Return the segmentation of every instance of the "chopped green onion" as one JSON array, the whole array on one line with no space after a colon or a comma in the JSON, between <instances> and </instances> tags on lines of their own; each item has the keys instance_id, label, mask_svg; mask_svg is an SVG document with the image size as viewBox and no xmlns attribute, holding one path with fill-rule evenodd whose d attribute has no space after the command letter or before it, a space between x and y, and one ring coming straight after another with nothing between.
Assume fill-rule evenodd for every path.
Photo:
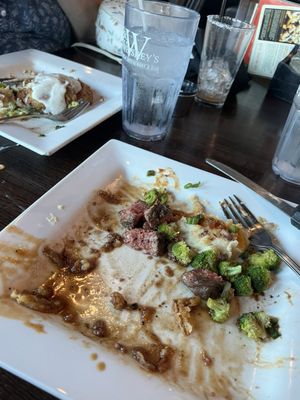
<instances>
[{"instance_id":1,"label":"chopped green onion","mask_svg":"<svg viewBox=\"0 0 300 400\"><path fill-rule=\"evenodd\" d=\"M230 225L228 229L230 233L237 233L239 231L239 227L235 224L231 224L233 225Z\"/></svg>"},{"instance_id":2,"label":"chopped green onion","mask_svg":"<svg viewBox=\"0 0 300 400\"><path fill-rule=\"evenodd\" d=\"M184 185L185 190L186 189L195 188L199 188L201 186L201 182L200 181L196 183L188 183Z\"/></svg>"},{"instance_id":3,"label":"chopped green onion","mask_svg":"<svg viewBox=\"0 0 300 400\"><path fill-rule=\"evenodd\" d=\"M148 191L144 194L144 200L147 205L150 206L156 201L158 197L158 193L156 189L152 189Z\"/></svg>"},{"instance_id":4,"label":"chopped green onion","mask_svg":"<svg viewBox=\"0 0 300 400\"><path fill-rule=\"evenodd\" d=\"M189 224L193 224L193 225L197 224L204 218L203 214L199 214L191 217L186 217L186 223Z\"/></svg>"},{"instance_id":5,"label":"chopped green onion","mask_svg":"<svg viewBox=\"0 0 300 400\"><path fill-rule=\"evenodd\" d=\"M157 175L156 174L155 170L148 170L147 173L147 177L153 176Z\"/></svg>"}]
</instances>

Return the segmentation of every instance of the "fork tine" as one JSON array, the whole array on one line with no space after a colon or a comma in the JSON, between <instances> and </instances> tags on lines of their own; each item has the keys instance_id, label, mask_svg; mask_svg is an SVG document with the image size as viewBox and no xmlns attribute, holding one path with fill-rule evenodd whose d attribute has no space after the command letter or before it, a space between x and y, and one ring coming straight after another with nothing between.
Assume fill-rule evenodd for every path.
<instances>
[{"instance_id":1,"label":"fork tine","mask_svg":"<svg viewBox=\"0 0 300 400\"><path fill-rule=\"evenodd\" d=\"M252 212L249 209L242 200L240 200L235 194L234 196L238 202L241 208L242 208L246 211L248 215L252 220L252 224L258 224L259 222Z\"/></svg>"},{"instance_id":2,"label":"fork tine","mask_svg":"<svg viewBox=\"0 0 300 400\"><path fill-rule=\"evenodd\" d=\"M240 212L238 208L237 208L235 203L231 197L229 197L231 203L228 202L228 206L232 214L234 215L236 223L240 223L246 228L248 228L248 226L247 222L244 217Z\"/></svg>"},{"instance_id":3,"label":"fork tine","mask_svg":"<svg viewBox=\"0 0 300 400\"><path fill-rule=\"evenodd\" d=\"M225 204L226 200L222 200L224 201L220 202L220 205L227 219L232 219L232 217L228 211L227 209L227 205L226 203L226 207Z\"/></svg>"},{"instance_id":4,"label":"fork tine","mask_svg":"<svg viewBox=\"0 0 300 400\"><path fill-rule=\"evenodd\" d=\"M230 200L238 215L240 221L243 221L246 228L250 228L253 224L253 223L249 217L249 216L245 209L236 202L233 198L229 197Z\"/></svg>"},{"instance_id":5,"label":"fork tine","mask_svg":"<svg viewBox=\"0 0 300 400\"><path fill-rule=\"evenodd\" d=\"M239 222L243 223L242 222L239 216L236 212L235 210L229 202L225 199L224 198L223 205L224 205L223 209L223 211L225 207L226 212L224 211L224 212L227 217L227 218L232 219L235 224L239 223Z\"/></svg>"}]
</instances>

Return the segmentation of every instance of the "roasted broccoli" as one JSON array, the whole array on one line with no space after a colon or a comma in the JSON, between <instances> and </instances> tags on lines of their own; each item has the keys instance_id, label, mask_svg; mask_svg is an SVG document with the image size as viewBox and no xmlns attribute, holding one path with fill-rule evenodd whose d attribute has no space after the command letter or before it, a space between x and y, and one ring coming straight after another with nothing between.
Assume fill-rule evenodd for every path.
<instances>
[{"instance_id":1,"label":"roasted broccoli","mask_svg":"<svg viewBox=\"0 0 300 400\"><path fill-rule=\"evenodd\" d=\"M220 323L222 323L226 321L229 317L230 311L230 305L224 298L220 298L216 299L208 298L207 303L207 305L209 309L209 313L213 321Z\"/></svg>"},{"instance_id":2,"label":"roasted broccoli","mask_svg":"<svg viewBox=\"0 0 300 400\"><path fill-rule=\"evenodd\" d=\"M145 203L149 206L153 205L157 199L160 203L164 204L167 203L168 199L168 195L166 191L167 190L165 190L152 189L144 193L144 197L143 199Z\"/></svg>"},{"instance_id":3,"label":"roasted broccoli","mask_svg":"<svg viewBox=\"0 0 300 400\"><path fill-rule=\"evenodd\" d=\"M252 285L253 288L256 293L261 293L267 289L270 285L272 280L270 271L266 268L262 266L258 265L253 265L248 267L247 271L247 275L249 275L251 279Z\"/></svg>"},{"instance_id":4,"label":"roasted broccoli","mask_svg":"<svg viewBox=\"0 0 300 400\"><path fill-rule=\"evenodd\" d=\"M238 326L243 333L247 336L257 341L264 341L268 339L275 339L280 336L278 319L274 317L267 315L263 310L258 312L253 312L245 313L239 318L237 322Z\"/></svg>"},{"instance_id":5,"label":"roasted broccoli","mask_svg":"<svg viewBox=\"0 0 300 400\"><path fill-rule=\"evenodd\" d=\"M183 241L180 241L172 245L171 251L176 260L180 263L184 265L188 265L191 261L191 251L187 244Z\"/></svg>"},{"instance_id":6,"label":"roasted broccoli","mask_svg":"<svg viewBox=\"0 0 300 400\"><path fill-rule=\"evenodd\" d=\"M248 258L249 265L261 266L266 268L270 270L275 270L278 268L280 261L279 257L276 254L273 249L269 249L262 252L259 252L251 254Z\"/></svg>"},{"instance_id":7,"label":"roasted broccoli","mask_svg":"<svg viewBox=\"0 0 300 400\"><path fill-rule=\"evenodd\" d=\"M242 266L240 265L235 265L228 261L221 261L218 266L219 274L229 281L232 282L237 276L241 274L242 270Z\"/></svg>"},{"instance_id":8,"label":"roasted broccoli","mask_svg":"<svg viewBox=\"0 0 300 400\"><path fill-rule=\"evenodd\" d=\"M160 224L157 229L158 231L159 232L164 234L169 241L173 240L177 235L178 237L179 232L175 225L168 224L166 223L162 223L164 224Z\"/></svg>"},{"instance_id":9,"label":"roasted broccoli","mask_svg":"<svg viewBox=\"0 0 300 400\"><path fill-rule=\"evenodd\" d=\"M233 286L235 290L235 294L238 296L250 296L253 294L253 290L251 282L251 278L249 276L242 274L238 276L233 280Z\"/></svg>"},{"instance_id":10,"label":"roasted broccoli","mask_svg":"<svg viewBox=\"0 0 300 400\"><path fill-rule=\"evenodd\" d=\"M215 250L211 249L203 251L195 256L192 261L191 266L194 268L198 268L207 269L213 271L213 272L217 272L217 254Z\"/></svg>"}]
</instances>

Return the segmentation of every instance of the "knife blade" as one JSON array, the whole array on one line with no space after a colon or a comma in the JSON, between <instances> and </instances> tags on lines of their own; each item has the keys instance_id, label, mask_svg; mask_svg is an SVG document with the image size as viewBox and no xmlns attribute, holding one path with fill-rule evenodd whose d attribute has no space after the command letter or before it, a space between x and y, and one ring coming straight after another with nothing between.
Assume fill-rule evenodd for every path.
<instances>
[{"instance_id":1,"label":"knife blade","mask_svg":"<svg viewBox=\"0 0 300 400\"><path fill-rule=\"evenodd\" d=\"M236 181L243 184L270 202L290 217L291 217L291 222L296 228L300 229L300 205L292 206L283 200L279 198L241 174L230 167L222 163L215 160L210 159L206 159L206 163L207 163L222 172Z\"/></svg>"}]
</instances>

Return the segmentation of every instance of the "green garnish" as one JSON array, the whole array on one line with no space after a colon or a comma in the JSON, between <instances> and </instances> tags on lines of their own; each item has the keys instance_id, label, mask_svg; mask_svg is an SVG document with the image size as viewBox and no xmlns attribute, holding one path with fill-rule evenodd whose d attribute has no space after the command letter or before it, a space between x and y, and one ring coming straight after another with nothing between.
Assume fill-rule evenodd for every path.
<instances>
[{"instance_id":1,"label":"green garnish","mask_svg":"<svg viewBox=\"0 0 300 400\"><path fill-rule=\"evenodd\" d=\"M186 222L187 224L191 224L195 225L199 223L204 217L204 215L203 214L199 214L191 217L186 217Z\"/></svg>"},{"instance_id":2,"label":"green garnish","mask_svg":"<svg viewBox=\"0 0 300 400\"><path fill-rule=\"evenodd\" d=\"M76 107L80 104L79 103L78 101L74 101L70 102L67 106L68 109Z\"/></svg>"},{"instance_id":3,"label":"green garnish","mask_svg":"<svg viewBox=\"0 0 300 400\"><path fill-rule=\"evenodd\" d=\"M240 230L239 229L238 225L234 224L233 224L231 225L230 225L228 229L230 233L236 233Z\"/></svg>"},{"instance_id":4,"label":"green garnish","mask_svg":"<svg viewBox=\"0 0 300 400\"><path fill-rule=\"evenodd\" d=\"M57 125L55 126L55 130L56 130L60 129L64 127L64 125Z\"/></svg>"},{"instance_id":5,"label":"green garnish","mask_svg":"<svg viewBox=\"0 0 300 400\"><path fill-rule=\"evenodd\" d=\"M151 189L144 194L144 202L149 206L153 205L157 199L161 204L163 204L167 203L168 199L168 195L166 191L167 190L163 190Z\"/></svg>"},{"instance_id":6,"label":"green garnish","mask_svg":"<svg viewBox=\"0 0 300 400\"><path fill-rule=\"evenodd\" d=\"M156 174L155 170L148 170L146 175L148 176L146 177L155 176Z\"/></svg>"},{"instance_id":7,"label":"green garnish","mask_svg":"<svg viewBox=\"0 0 300 400\"><path fill-rule=\"evenodd\" d=\"M199 188L201 186L201 182L200 181L196 183L188 183L184 185L185 190L186 189L195 188Z\"/></svg>"},{"instance_id":8,"label":"green garnish","mask_svg":"<svg viewBox=\"0 0 300 400\"><path fill-rule=\"evenodd\" d=\"M42 133L38 134L39 137L45 137L46 135Z\"/></svg>"}]
</instances>

